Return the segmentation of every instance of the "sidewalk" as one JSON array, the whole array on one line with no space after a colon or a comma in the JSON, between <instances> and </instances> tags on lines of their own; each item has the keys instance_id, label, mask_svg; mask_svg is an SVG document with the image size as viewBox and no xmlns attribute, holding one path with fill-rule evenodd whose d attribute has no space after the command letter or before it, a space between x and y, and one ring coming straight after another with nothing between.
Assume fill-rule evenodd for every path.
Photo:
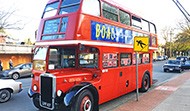
<instances>
[{"instance_id":1,"label":"sidewalk","mask_svg":"<svg viewBox=\"0 0 190 111\"><path fill-rule=\"evenodd\" d=\"M186 72L185 72L176 78L166 83L161 85L150 91L139 96L139 101L136 101L136 98L119 106L112 110L113 111L190 111L190 72L188 71Z\"/></svg>"}]
</instances>

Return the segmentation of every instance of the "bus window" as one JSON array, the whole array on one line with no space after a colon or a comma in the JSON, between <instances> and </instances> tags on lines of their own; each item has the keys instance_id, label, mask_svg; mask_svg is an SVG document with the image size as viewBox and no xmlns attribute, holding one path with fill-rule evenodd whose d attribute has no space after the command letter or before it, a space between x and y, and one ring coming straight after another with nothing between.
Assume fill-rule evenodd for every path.
<instances>
[{"instance_id":1,"label":"bus window","mask_svg":"<svg viewBox=\"0 0 190 111\"><path fill-rule=\"evenodd\" d=\"M103 10L103 17L104 17L111 20L118 22L118 9L105 3L103 3L103 8L102 6Z\"/></svg>"},{"instance_id":2,"label":"bus window","mask_svg":"<svg viewBox=\"0 0 190 111\"><path fill-rule=\"evenodd\" d=\"M68 17L64 17L66 18L62 18L61 27L61 32L66 32L66 30L68 22Z\"/></svg>"},{"instance_id":3,"label":"bus window","mask_svg":"<svg viewBox=\"0 0 190 111\"><path fill-rule=\"evenodd\" d=\"M45 22L44 31L43 29L43 34L53 34L57 32L58 32L58 27L59 29L58 25L59 27L60 18L56 19L50 20L48 20Z\"/></svg>"},{"instance_id":4,"label":"bus window","mask_svg":"<svg viewBox=\"0 0 190 111\"><path fill-rule=\"evenodd\" d=\"M150 55L148 53L144 53L143 55L142 53L142 63L146 64L144 63L150 63Z\"/></svg>"},{"instance_id":5,"label":"bus window","mask_svg":"<svg viewBox=\"0 0 190 111\"><path fill-rule=\"evenodd\" d=\"M126 25L130 25L130 15L127 13L121 10L119 10L120 21L121 23Z\"/></svg>"},{"instance_id":6,"label":"bus window","mask_svg":"<svg viewBox=\"0 0 190 111\"><path fill-rule=\"evenodd\" d=\"M96 48L88 47L84 47L86 48L82 51L81 52L79 55L79 63L80 67L87 68L97 68L98 66L98 49Z\"/></svg>"},{"instance_id":7,"label":"bus window","mask_svg":"<svg viewBox=\"0 0 190 111\"><path fill-rule=\"evenodd\" d=\"M118 55L115 53L104 53L103 56L103 68L108 68L117 67L118 65Z\"/></svg>"},{"instance_id":8,"label":"bus window","mask_svg":"<svg viewBox=\"0 0 190 111\"><path fill-rule=\"evenodd\" d=\"M131 54L127 53L121 53L120 56L120 65L122 66L126 66L131 65L131 61L132 59Z\"/></svg>"},{"instance_id":9,"label":"bus window","mask_svg":"<svg viewBox=\"0 0 190 111\"><path fill-rule=\"evenodd\" d=\"M138 28L138 29L142 29L141 20L140 18L133 16L132 17L132 26Z\"/></svg>"},{"instance_id":10,"label":"bus window","mask_svg":"<svg viewBox=\"0 0 190 111\"><path fill-rule=\"evenodd\" d=\"M43 18L45 18L56 15L59 3L60 2L54 2L56 3L49 4L47 5L44 11L42 19Z\"/></svg>"},{"instance_id":11,"label":"bus window","mask_svg":"<svg viewBox=\"0 0 190 111\"><path fill-rule=\"evenodd\" d=\"M154 24L150 23L150 32L156 34L156 29Z\"/></svg>"},{"instance_id":12,"label":"bus window","mask_svg":"<svg viewBox=\"0 0 190 111\"><path fill-rule=\"evenodd\" d=\"M82 12L88 14L96 16L100 16L100 4L98 0L84 0L83 3L82 8Z\"/></svg>"},{"instance_id":13,"label":"bus window","mask_svg":"<svg viewBox=\"0 0 190 111\"><path fill-rule=\"evenodd\" d=\"M152 39L151 43L153 44L150 45L155 46L157 43L156 39L157 41L156 37L152 37L151 41Z\"/></svg>"},{"instance_id":14,"label":"bus window","mask_svg":"<svg viewBox=\"0 0 190 111\"><path fill-rule=\"evenodd\" d=\"M149 32L149 25L148 21L144 20L142 20L142 30Z\"/></svg>"},{"instance_id":15,"label":"bus window","mask_svg":"<svg viewBox=\"0 0 190 111\"><path fill-rule=\"evenodd\" d=\"M53 48L54 47L50 48L49 55L49 69L54 69L67 68L71 68L75 67L75 49L73 48L65 48L55 47Z\"/></svg>"},{"instance_id":16,"label":"bus window","mask_svg":"<svg viewBox=\"0 0 190 111\"><path fill-rule=\"evenodd\" d=\"M79 9L80 1L81 0L62 0L62 4L61 5L59 14L65 14L75 12Z\"/></svg>"}]
</instances>

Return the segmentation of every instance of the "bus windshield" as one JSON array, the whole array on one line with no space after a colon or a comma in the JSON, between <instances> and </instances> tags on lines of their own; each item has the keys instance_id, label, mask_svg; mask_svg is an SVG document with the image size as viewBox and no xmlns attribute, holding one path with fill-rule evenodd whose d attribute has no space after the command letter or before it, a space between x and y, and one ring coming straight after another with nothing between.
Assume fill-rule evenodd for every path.
<instances>
[{"instance_id":1,"label":"bus windshield","mask_svg":"<svg viewBox=\"0 0 190 111\"><path fill-rule=\"evenodd\" d=\"M37 47L34 52L34 58L32 59L37 60L45 60L46 58L47 49L49 48L45 47Z\"/></svg>"}]
</instances>

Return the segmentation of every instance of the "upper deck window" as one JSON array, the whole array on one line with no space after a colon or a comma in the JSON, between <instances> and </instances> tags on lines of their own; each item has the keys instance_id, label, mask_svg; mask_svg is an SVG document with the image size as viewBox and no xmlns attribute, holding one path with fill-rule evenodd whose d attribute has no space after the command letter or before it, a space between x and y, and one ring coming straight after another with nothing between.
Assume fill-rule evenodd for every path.
<instances>
[{"instance_id":1,"label":"upper deck window","mask_svg":"<svg viewBox=\"0 0 190 111\"><path fill-rule=\"evenodd\" d=\"M150 32L156 34L156 28L154 24L150 23Z\"/></svg>"},{"instance_id":2,"label":"upper deck window","mask_svg":"<svg viewBox=\"0 0 190 111\"><path fill-rule=\"evenodd\" d=\"M88 14L96 16L100 16L100 2L97 0L84 0L82 6L82 12Z\"/></svg>"},{"instance_id":3,"label":"upper deck window","mask_svg":"<svg viewBox=\"0 0 190 111\"><path fill-rule=\"evenodd\" d=\"M44 11L42 19L43 18L45 18L56 15L59 3L60 2L54 2L56 3L49 4L46 6Z\"/></svg>"},{"instance_id":4,"label":"upper deck window","mask_svg":"<svg viewBox=\"0 0 190 111\"><path fill-rule=\"evenodd\" d=\"M61 5L59 14L65 14L75 12L79 9L80 4L80 0L63 0Z\"/></svg>"},{"instance_id":5,"label":"upper deck window","mask_svg":"<svg viewBox=\"0 0 190 111\"><path fill-rule=\"evenodd\" d=\"M120 20L121 23L126 25L130 25L130 15L127 13L121 10L119 10Z\"/></svg>"},{"instance_id":6,"label":"upper deck window","mask_svg":"<svg viewBox=\"0 0 190 111\"><path fill-rule=\"evenodd\" d=\"M65 37L65 33L67 28L68 21L68 17L63 17L65 18L59 18L45 21L45 23L43 33L42 40L47 40L60 39ZM59 31L59 29L60 25L61 27ZM56 34L57 35L52 35L52 34Z\"/></svg>"},{"instance_id":7,"label":"upper deck window","mask_svg":"<svg viewBox=\"0 0 190 111\"><path fill-rule=\"evenodd\" d=\"M138 29L142 29L141 20L140 18L133 16L132 17L132 26L138 28Z\"/></svg>"},{"instance_id":8,"label":"upper deck window","mask_svg":"<svg viewBox=\"0 0 190 111\"><path fill-rule=\"evenodd\" d=\"M47 20L45 23L43 34L53 34L57 32L58 32L58 28L60 20L60 18L56 19L50 20Z\"/></svg>"},{"instance_id":9,"label":"upper deck window","mask_svg":"<svg viewBox=\"0 0 190 111\"><path fill-rule=\"evenodd\" d=\"M103 3L103 7L102 5L103 11L103 16L108 19L118 22L118 9L106 3Z\"/></svg>"},{"instance_id":10,"label":"upper deck window","mask_svg":"<svg viewBox=\"0 0 190 111\"><path fill-rule=\"evenodd\" d=\"M149 32L149 22L145 20L142 20L142 30Z\"/></svg>"}]
</instances>

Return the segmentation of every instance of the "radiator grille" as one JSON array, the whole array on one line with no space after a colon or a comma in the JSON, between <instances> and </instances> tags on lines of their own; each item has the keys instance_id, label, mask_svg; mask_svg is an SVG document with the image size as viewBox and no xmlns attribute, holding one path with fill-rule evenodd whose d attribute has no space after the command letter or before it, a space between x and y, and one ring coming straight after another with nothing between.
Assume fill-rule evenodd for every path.
<instances>
[{"instance_id":1,"label":"radiator grille","mask_svg":"<svg viewBox=\"0 0 190 111\"><path fill-rule=\"evenodd\" d=\"M54 100L55 96L54 98L55 94L55 79L52 75L46 74L42 74L40 77L40 90L41 88L40 93L40 105L45 108L53 110L51 109L54 109Z\"/></svg>"}]
</instances>

